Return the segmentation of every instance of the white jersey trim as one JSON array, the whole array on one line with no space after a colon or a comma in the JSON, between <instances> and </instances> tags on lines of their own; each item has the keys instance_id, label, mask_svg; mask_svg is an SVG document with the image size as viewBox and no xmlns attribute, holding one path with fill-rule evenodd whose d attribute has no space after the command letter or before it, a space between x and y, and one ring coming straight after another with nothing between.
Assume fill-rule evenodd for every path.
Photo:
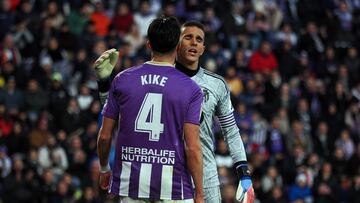
<instances>
[{"instance_id":1,"label":"white jersey trim","mask_svg":"<svg viewBox=\"0 0 360 203\"><path fill-rule=\"evenodd\" d=\"M131 176L131 162L122 162L122 166L120 178L119 195L122 196L128 196L129 194L130 174Z\"/></svg>"},{"instance_id":2,"label":"white jersey trim","mask_svg":"<svg viewBox=\"0 0 360 203\"><path fill-rule=\"evenodd\" d=\"M163 165L162 168L161 185L160 199L171 199L172 197L172 188L173 182L172 184L173 176L173 166L167 165Z\"/></svg>"},{"instance_id":3,"label":"white jersey trim","mask_svg":"<svg viewBox=\"0 0 360 203\"><path fill-rule=\"evenodd\" d=\"M152 164L142 163L141 162L139 181L139 187L138 196L142 198L149 198L150 194L151 175L152 171Z\"/></svg>"}]
</instances>

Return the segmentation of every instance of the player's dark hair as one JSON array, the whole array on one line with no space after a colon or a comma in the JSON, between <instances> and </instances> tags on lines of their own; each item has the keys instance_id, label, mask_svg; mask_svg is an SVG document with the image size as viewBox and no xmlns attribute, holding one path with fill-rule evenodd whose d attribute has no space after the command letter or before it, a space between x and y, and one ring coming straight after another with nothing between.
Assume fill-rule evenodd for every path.
<instances>
[{"instance_id":1,"label":"player's dark hair","mask_svg":"<svg viewBox=\"0 0 360 203\"><path fill-rule=\"evenodd\" d=\"M175 50L176 47L179 42L180 34L180 24L178 20L174 17L161 17L154 19L149 26L147 33L148 37L151 47L152 51L162 54L165 54Z\"/></svg>"},{"instance_id":2,"label":"player's dark hair","mask_svg":"<svg viewBox=\"0 0 360 203\"><path fill-rule=\"evenodd\" d=\"M185 22L182 26L183 27L196 27L200 29L205 33L205 27L202 23L195 21L189 21Z\"/></svg>"}]
</instances>

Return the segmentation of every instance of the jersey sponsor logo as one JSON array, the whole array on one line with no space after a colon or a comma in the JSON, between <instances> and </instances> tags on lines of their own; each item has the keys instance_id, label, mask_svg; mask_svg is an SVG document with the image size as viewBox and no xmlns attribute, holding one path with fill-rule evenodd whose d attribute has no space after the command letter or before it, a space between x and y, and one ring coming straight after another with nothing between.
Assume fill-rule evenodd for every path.
<instances>
[{"instance_id":1,"label":"jersey sponsor logo","mask_svg":"<svg viewBox=\"0 0 360 203\"><path fill-rule=\"evenodd\" d=\"M168 165L174 165L175 163L175 151L171 150L150 149L146 148L131 147L127 146L122 146L121 151L122 149L122 161L132 161L146 163L150 163Z\"/></svg>"},{"instance_id":2,"label":"jersey sponsor logo","mask_svg":"<svg viewBox=\"0 0 360 203\"><path fill-rule=\"evenodd\" d=\"M205 88L206 87L201 87L203 94L203 102L200 118L200 122L201 124L204 119L205 115L205 114L203 110L204 106L204 102L205 104L209 99L210 95L209 91L210 93L209 89Z\"/></svg>"},{"instance_id":3,"label":"jersey sponsor logo","mask_svg":"<svg viewBox=\"0 0 360 203\"><path fill-rule=\"evenodd\" d=\"M205 87L201 87L202 89L203 94L203 98L204 102L207 102L209 99L209 90L206 88Z\"/></svg>"}]
</instances>

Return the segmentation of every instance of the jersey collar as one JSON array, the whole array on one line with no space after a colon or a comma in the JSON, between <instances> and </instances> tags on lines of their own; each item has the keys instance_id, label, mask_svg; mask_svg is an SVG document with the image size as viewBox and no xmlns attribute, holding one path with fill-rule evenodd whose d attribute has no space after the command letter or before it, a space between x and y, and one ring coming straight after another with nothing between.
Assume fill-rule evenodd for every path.
<instances>
[{"instance_id":1,"label":"jersey collar","mask_svg":"<svg viewBox=\"0 0 360 203\"><path fill-rule=\"evenodd\" d=\"M200 68L200 66L197 66L199 67L195 70L188 69L187 67L178 62L176 62L175 65L176 69L177 69L183 73L189 76L189 77L193 77L194 76L199 72Z\"/></svg>"},{"instance_id":2,"label":"jersey collar","mask_svg":"<svg viewBox=\"0 0 360 203\"><path fill-rule=\"evenodd\" d=\"M167 66L174 67L174 64L172 64L165 62L150 61L146 61L148 62L145 62L145 64L148 64L160 66Z\"/></svg>"}]
</instances>

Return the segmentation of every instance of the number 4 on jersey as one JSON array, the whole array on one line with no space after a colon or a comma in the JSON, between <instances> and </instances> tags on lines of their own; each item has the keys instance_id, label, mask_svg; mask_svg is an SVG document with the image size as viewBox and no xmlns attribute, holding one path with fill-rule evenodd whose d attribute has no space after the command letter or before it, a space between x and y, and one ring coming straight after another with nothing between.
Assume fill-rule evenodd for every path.
<instances>
[{"instance_id":1,"label":"number 4 on jersey","mask_svg":"<svg viewBox=\"0 0 360 203\"><path fill-rule=\"evenodd\" d=\"M149 140L152 141L159 141L160 135L160 133L163 133L164 127L163 123L161 123L161 119L162 99L162 94L156 93L147 93L143 101L140 109L137 115L135 123L135 130L136 132L140 132L149 133Z\"/></svg>"}]
</instances>

